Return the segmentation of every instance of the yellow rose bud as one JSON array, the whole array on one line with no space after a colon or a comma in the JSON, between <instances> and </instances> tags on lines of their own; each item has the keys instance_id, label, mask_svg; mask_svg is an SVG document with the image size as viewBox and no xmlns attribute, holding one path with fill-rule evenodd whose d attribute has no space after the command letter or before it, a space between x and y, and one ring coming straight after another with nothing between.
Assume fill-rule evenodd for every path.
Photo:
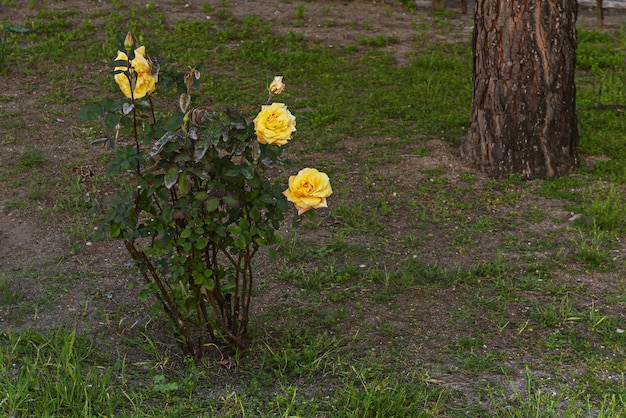
<instances>
[{"instance_id":1,"label":"yellow rose bud","mask_svg":"<svg viewBox=\"0 0 626 418\"><path fill-rule=\"evenodd\" d=\"M269 92L274 95L278 95L284 90L285 86L285 84L283 84L283 76L275 76L273 81L272 82L269 87Z\"/></svg>"},{"instance_id":2,"label":"yellow rose bud","mask_svg":"<svg viewBox=\"0 0 626 418\"><path fill-rule=\"evenodd\" d=\"M274 144L280 146L285 144L292 138L292 134L296 129L296 118L290 113L285 104L281 103L274 103L270 105L263 105L260 112L253 121L258 142L264 144Z\"/></svg>"},{"instance_id":3,"label":"yellow rose bud","mask_svg":"<svg viewBox=\"0 0 626 418\"><path fill-rule=\"evenodd\" d=\"M131 32L128 32L125 38L124 42L124 46L127 52L128 51L132 50L134 43L133 38Z\"/></svg>"},{"instance_id":4,"label":"yellow rose bud","mask_svg":"<svg viewBox=\"0 0 626 418\"><path fill-rule=\"evenodd\" d=\"M138 99L150 94L155 91L158 78L158 72L154 73L151 62L146 58L145 47L142 46L134 50L135 57L130 63L131 78L134 78L134 88L131 95L131 84L128 77L124 72L128 70L126 66L119 66L114 69L117 71L124 71L119 73L115 74L114 78L124 95L129 98ZM119 51L115 61L128 60L126 53Z\"/></svg>"},{"instance_id":5,"label":"yellow rose bud","mask_svg":"<svg viewBox=\"0 0 626 418\"><path fill-rule=\"evenodd\" d=\"M313 168L304 168L298 172L297 176L290 176L289 181L289 188L282 193L289 201L293 203L298 210L298 214L300 215L311 209L323 208L327 207L327 203L326 198L332 194L332 190L328 175Z\"/></svg>"}]
</instances>

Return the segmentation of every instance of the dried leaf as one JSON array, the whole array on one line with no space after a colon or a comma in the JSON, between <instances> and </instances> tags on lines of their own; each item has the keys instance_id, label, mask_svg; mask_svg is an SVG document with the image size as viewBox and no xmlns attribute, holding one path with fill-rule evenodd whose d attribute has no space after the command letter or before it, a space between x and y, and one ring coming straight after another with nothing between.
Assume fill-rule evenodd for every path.
<instances>
[{"instance_id":1,"label":"dried leaf","mask_svg":"<svg viewBox=\"0 0 626 418\"><path fill-rule=\"evenodd\" d=\"M165 145L174 137L174 133L168 131L155 143L149 155L153 157L160 153L160 152Z\"/></svg>"}]
</instances>

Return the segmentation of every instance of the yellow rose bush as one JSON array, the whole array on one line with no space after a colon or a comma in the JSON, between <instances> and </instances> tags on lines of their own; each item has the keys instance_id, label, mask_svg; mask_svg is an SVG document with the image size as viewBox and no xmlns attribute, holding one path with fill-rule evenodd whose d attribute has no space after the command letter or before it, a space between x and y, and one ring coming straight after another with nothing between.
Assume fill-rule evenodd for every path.
<instances>
[{"instance_id":1,"label":"yellow rose bush","mask_svg":"<svg viewBox=\"0 0 626 418\"><path fill-rule=\"evenodd\" d=\"M304 168L298 172L296 176L289 176L289 188L282 193L288 200L294 204L298 211L298 215L302 215L310 209L327 208L327 199L332 193L329 176L313 168Z\"/></svg>"},{"instance_id":2,"label":"yellow rose bush","mask_svg":"<svg viewBox=\"0 0 626 418\"><path fill-rule=\"evenodd\" d=\"M230 107L223 111L194 103L199 97L191 91L199 85L200 73L196 68L181 74L174 65L163 65L156 71L145 54L145 47L134 48L133 38L129 33L119 44L116 60L111 65L114 79L124 96L116 101L105 97L99 102L86 105L78 114L85 120L102 119L105 127L114 133L106 141L107 147L114 150L106 175L122 177L117 195L103 210L101 231L121 240L138 267L145 285L139 296L145 301L152 297L155 307L169 319L173 338L179 343L183 353L199 360L210 346L233 351L246 347L253 282L253 259L259 249L276 243L276 234L293 202L297 210L294 221L310 209L325 208L332 191L328 175L307 167L289 179L289 188L284 191L284 180L272 174L272 167L289 162L280 154L296 130L296 119L283 103L272 103L272 98L285 90L282 76L276 76L268 88L269 98L256 115ZM156 91L164 99L172 89L174 106L167 112L155 110L153 101L144 99ZM116 141L127 135L132 141Z\"/></svg>"}]
</instances>

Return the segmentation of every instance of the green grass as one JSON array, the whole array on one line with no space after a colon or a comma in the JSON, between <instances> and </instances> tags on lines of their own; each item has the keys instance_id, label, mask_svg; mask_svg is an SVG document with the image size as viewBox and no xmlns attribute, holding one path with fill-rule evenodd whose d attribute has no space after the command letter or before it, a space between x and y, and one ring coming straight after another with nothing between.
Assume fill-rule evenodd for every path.
<instances>
[{"instance_id":1,"label":"green grass","mask_svg":"<svg viewBox=\"0 0 626 418\"><path fill-rule=\"evenodd\" d=\"M22 293L11 286L10 280L6 274L2 274L0 277L0 307L9 307L14 305L19 304L23 297Z\"/></svg>"},{"instance_id":2,"label":"green grass","mask_svg":"<svg viewBox=\"0 0 626 418\"><path fill-rule=\"evenodd\" d=\"M6 37L4 76L27 79L36 75L49 81L44 95L33 95L33 107L26 116L14 111L11 98L1 96L3 144L23 151L0 168L1 180L10 186L2 208L7 216L46 216L59 221L67 238L67 256L35 274L41 285L37 294L30 294L22 272L2 271L0 278L0 315L18 325L74 297L77 283L89 288L89 305L115 297L94 275L59 273L70 259L91 263L83 244L93 233L92 203L115 187L100 175L84 181L69 174L72 168L105 162L108 154L82 150L102 127L56 136L81 148L60 168L52 152L32 140L37 124L74 114L87 97L119 94L105 66L115 55L115 36L130 29L143 38L150 52L183 66L192 65L202 70L200 98L212 96L217 106L234 103L249 105L265 101L266 82L280 72L288 86L282 97L298 117L298 142L291 157L296 164L314 164L332 174L334 194L328 211L282 231L274 262L259 278L256 296L264 300L251 324L252 344L247 352L230 359L213 348L205 363L195 364L181 358L158 317L139 327L126 307L101 304L94 308L98 332L77 318L76 328L58 328L44 332L9 326L0 337L0 416L178 416L275 417L302 416L356 417L620 416L626 405L624 310L626 289L622 243L626 230L623 191L626 175L623 111L597 106L626 103L625 35L623 30L610 33L580 30L577 78L581 153L593 161L556 180L525 182L515 176L500 182L484 180L480 174L439 163L435 139L454 143L466 134L471 96L471 53L467 36L454 45L433 41L427 34L453 31L455 15L440 13L427 19L410 16L419 30L413 52L400 64L390 51L401 39L364 30L355 41L331 48L296 31L312 13L305 5L290 8L295 30L277 35L272 23L253 15L235 20L226 1L202 7L208 18L169 21L154 4L138 7L115 0L112 13L95 13L85 18L76 10L33 5L29 34ZM324 29L332 30L342 25L329 6L324 9ZM107 268L131 281L132 273L112 258ZM158 92L156 101L170 103L174 93ZM24 82L21 93L34 93L37 88ZM3 7L20 7L16 2L4 1ZM104 337L116 335L116 344Z\"/></svg>"},{"instance_id":3,"label":"green grass","mask_svg":"<svg viewBox=\"0 0 626 418\"><path fill-rule=\"evenodd\" d=\"M613 182L624 183L626 179L621 168L626 157L626 153L621 145L623 140L624 124L623 112L615 109L601 107L605 105L623 104L626 98L626 70L623 64L626 57L626 46L623 40L624 35L623 30L616 34L582 31L579 36L578 62L579 74L577 82L579 91L578 99L581 140L580 150L589 155L609 157L595 163L590 172L594 177Z\"/></svg>"},{"instance_id":4,"label":"green grass","mask_svg":"<svg viewBox=\"0 0 626 418\"><path fill-rule=\"evenodd\" d=\"M42 150L38 149L27 149L18 157L17 161L17 165L22 169L26 170L35 167L39 166L46 162L46 158L44 155Z\"/></svg>"},{"instance_id":5,"label":"green grass","mask_svg":"<svg viewBox=\"0 0 626 418\"><path fill-rule=\"evenodd\" d=\"M111 367L104 369L94 357L92 345L71 330L58 330L46 335L29 332L0 334L0 384L3 389L0 395L0 411L8 416L47 416L51 414L69 416L91 416L95 414L111 414L123 405L124 395L110 396L118 391L115 382L119 369Z\"/></svg>"},{"instance_id":6,"label":"green grass","mask_svg":"<svg viewBox=\"0 0 626 418\"><path fill-rule=\"evenodd\" d=\"M9 58L12 46L9 42L9 37L4 22L0 22L0 75L6 74L8 67Z\"/></svg>"}]
</instances>

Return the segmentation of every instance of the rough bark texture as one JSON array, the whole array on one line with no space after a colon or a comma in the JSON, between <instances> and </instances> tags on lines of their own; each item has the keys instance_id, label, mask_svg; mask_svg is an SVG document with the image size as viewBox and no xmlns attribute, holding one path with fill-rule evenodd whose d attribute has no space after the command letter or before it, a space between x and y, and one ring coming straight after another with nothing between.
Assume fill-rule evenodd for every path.
<instances>
[{"instance_id":1,"label":"rough bark texture","mask_svg":"<svg viewBox=\"0 0 626 418\"><path fill-rule=\"evenodd\" d=\"M577 8L576 0L476 0L473 39L473 101L470 113L471 121L469 135L461 146L461 153L470 162L492 177L500 178L519 172L526 178L548 178L559 176L578 164L578 134L575 107L576 92L575 83L576 22Z\"/></svg>"}]
</instances>

